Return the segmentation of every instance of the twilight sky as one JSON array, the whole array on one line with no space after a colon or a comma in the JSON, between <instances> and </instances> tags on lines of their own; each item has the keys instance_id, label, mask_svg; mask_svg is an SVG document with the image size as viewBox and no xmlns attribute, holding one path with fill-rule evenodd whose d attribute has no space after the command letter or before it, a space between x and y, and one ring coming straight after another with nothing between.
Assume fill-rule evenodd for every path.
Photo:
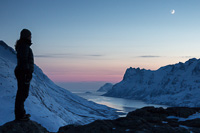
<instances>
[{"instance_id":1,"label":"twilight sky","mask_svg":"<svg viewBox=\"0 0 200 133\"><path fill-rule=\"evenodd\" d=\"M154 70L158 69L159 67L180 62L184 62L190 58L200 58L200 0L31 0L1 0L0 5L0 38L10 46L14 48L15 43L19 36L20 31L24 28L29 28L32 32L33 43L32 47L35 57L35 62L53 81L58 82L103 81L110 82L120 82L126 69L130 67L137 67ZM174 8L175 14L170 13Z\"/></svg>"}]
</instances>

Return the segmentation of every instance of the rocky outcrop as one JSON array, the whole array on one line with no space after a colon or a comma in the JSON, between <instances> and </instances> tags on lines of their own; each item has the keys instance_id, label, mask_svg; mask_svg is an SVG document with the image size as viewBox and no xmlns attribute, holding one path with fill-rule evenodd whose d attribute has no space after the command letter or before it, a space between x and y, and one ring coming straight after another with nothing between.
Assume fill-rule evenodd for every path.
<instances>
[{"instance_id":1,"label":"rocky outcrop","mask_svg":"<svg viewBox=\"0 0 200 133\"><path fill-rule=\"evenodd\" d=\"M39 124L33 121L29 120L30 121L12 121L5 124L1 126L0 127L0 133L48 133L47 129L43 127Z\"/></svg>"},{"instance_id":2,"label":"rocky outcrop","mask_svg":"<svg viewBox=\"0 0 200 133\"><path fill-rule=\"evenodd\" d=\"M145 108L135 110L135 111L128 113L127 117L122 117L115 120L98 120L87 125L78 126L74 125L70 125L62 127L59 130L60 133L64 132L71 133L89 133L87 132L94 133L106 133L123 132L144 133L179 133L200 132L200 120L199 118L190 120L185 119L187 120L181 121L177 119L180 118L186 118L200 111L200 108L175 107L170 107L166 109L161 108L147 107L143 107Z\"/></svg>"}]
</instances>

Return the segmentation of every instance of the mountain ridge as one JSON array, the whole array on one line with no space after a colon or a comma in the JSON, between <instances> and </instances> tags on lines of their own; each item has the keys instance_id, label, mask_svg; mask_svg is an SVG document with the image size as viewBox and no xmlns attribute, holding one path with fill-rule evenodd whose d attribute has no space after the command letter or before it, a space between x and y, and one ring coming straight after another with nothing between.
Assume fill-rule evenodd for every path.
<instances>
[{"instance_id":1,"label":"mountain ridge","mask_svg":"<svg viewBox=\"0 0 200 133\"><path fill-rule=\"evenodd\" d=\"M97 92L106 92L110 90L112 88L113 84L111 83L105 83L104 85L97 90Z\"/></svg>"},{"instance_id":2,"label":"mountain ridge","mask_svg":"<svg viewBox=\"0 0 200 133\"><path fill-rule=\"evenodd\" d=\"M106 96L117 97L124 98L142 100L149 103L162 104L173 106L200 107L200 98L198 98L198 94L200 94L200 59L192 58L184 63L180 62L173 65L168 65L160 68L154 71L137 68L133 68L131 67L127 69L123 77L122 81L114 85L112 89L103 95Z\"/></svg>"}]
</instances>

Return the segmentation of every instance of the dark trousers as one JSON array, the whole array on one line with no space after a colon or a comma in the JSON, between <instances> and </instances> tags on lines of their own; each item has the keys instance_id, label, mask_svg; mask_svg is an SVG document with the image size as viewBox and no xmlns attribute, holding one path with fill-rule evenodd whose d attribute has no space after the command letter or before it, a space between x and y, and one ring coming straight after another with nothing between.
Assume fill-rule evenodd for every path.
<instances>
[{"instance_id":1,"label":"dark trousers","mask_svg":"<svg viewBox=\"0 0 200 133\"><path fill-rule=\"evenodd\" d=\"M21 71L15 70L15 75L17 79L18 87L18 88L15 101L15 118L18 119L22 118L26 113L25 109L24 108L24 103L28 96L29 92L30 82L32 78L32 74L28 74L28 77L27 74Z\"/></svg>"}]
</instances>

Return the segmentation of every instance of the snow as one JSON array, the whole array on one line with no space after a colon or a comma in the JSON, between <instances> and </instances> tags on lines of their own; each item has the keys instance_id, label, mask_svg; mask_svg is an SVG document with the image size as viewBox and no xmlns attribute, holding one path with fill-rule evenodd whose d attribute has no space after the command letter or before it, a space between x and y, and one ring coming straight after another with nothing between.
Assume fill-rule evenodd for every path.
<instances>
[{"instance_id":1,"label":"snow","mask_svg":"<svg viewBox=\"0 0 200 133\"><path fill-rule=\"evenodd\" d=\"M70 124L86 124L91 122L97 119L112 119L117 118L116 110L103 105L100 105L82 98L72 93L67 90L60 87L53 83L42 71L39 67L35 65L35 69L33 74L33 78L31 82L29 96L25 103L26 112L31 114L31 119L39 123L50 131L54 132L58 131L59 127L64 126ZM14 50L6 45L3 41L0 41L0 95L0 126L7 122L14 120L14 107L15 97L17 89L17 83L16 79L14 75L14 69L16 65L16 54Z\"/></svg>"},{"instance_id":2,"label":"snow","mask_svg":"<svg viewBox=\"0 0 200 133\"><path fill-rule=\"evenodd\" d=\"M127 69L124 76L122 81L114 85L111 90L107 92L104 96L116 97L123 98L131 99L142 100L148 103L161 104L172 106L198 107L200 107L200 96L199 98L200 92L200 59L193 58L189 60L184 63L179 62L179 63L172 65L165 66L155 71L148 70L137 68L131 68Z\"/></svg>"},{"instance_id":3,"label":"snow","mask_svg":"<svg viewBox=\"0 0 200 133\"><path fill-rule=\"evenodd\" d=\"M199 118L200 118L200 113L198 112L194 113L196 114L191 115L187 118L178 117L174 116L169 116L166 118L171 119L178 119L178 121L182 121L193 120Z\"/></svg>"},{"instance_id":4,"label":"snow","mask_svg":"<svg viewBox=\"0 0 200 133\"><path fill-rule=\"evenodd\" d=\"M182 125L180 125L178 126L186 129L189 130L190 128L186 126ZM191 130L190 133L193 133Z\"/></svg>"}]
</instances>

